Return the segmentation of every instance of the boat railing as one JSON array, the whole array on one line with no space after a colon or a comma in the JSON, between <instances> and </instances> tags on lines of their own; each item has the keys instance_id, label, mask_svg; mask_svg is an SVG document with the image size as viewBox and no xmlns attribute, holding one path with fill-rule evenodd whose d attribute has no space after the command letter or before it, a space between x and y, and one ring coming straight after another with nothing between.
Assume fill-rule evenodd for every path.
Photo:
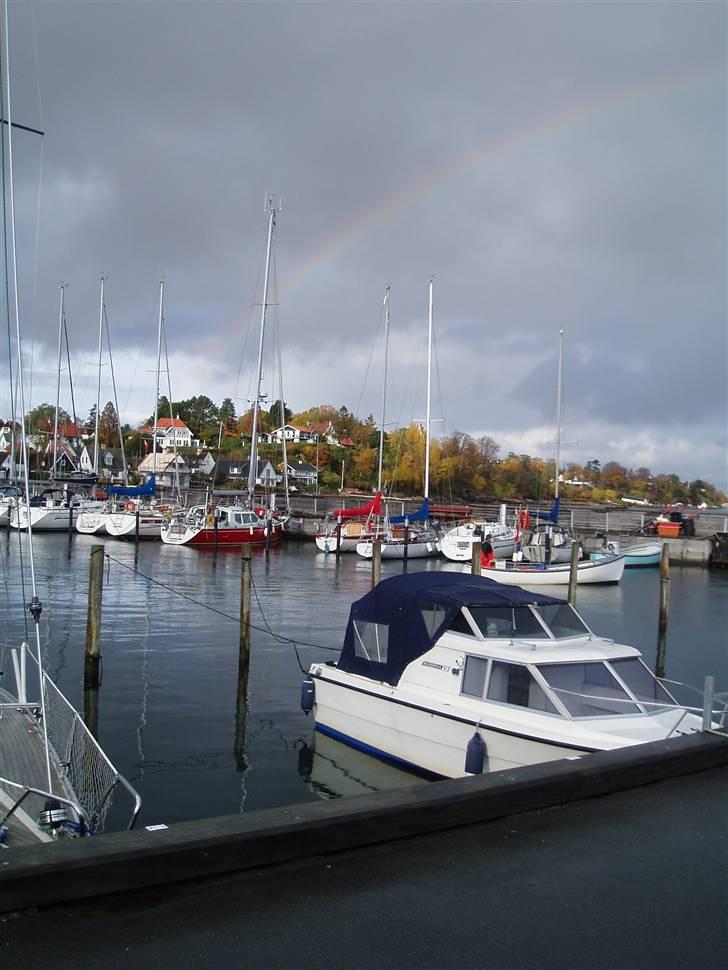
<instances>
[{"instance_id":1,"label":"boat railing","mask_svg":"<svg viewBox=\"0 0 728 970\"><path fill-rule=\"evenodd\" d=\"M89 832L103 833L116 791L121 788L130 799L131 805L122 812L127 817L126 828L131 829L137 819L141 806L141 798L131 784L114 766L98 743L80 715L49 676L43 671L43 687L45 695L46 728L48 740L66 780L80 807L82 815L88 819ZM28 656L37 664L36 658L28 651Z\"/></svg>"},{"instance_id":2,"label":"boat railing","mask_svg":"<svg viewBox=\"0 0 728 970\"><path fill-rule=\"evenodd\" d=\"M41 827L57 830L64 825L69 825L80 834L89 831L89 823L86 815L80 805L73 801L56 793L51 793L39 788L14 782L4 777L0 777L0 790L15 789L21 794L10 805L0 819L0 832L6 823L20 810L25 799L33 795L45 800L45 819L42 815L39 823ZM58 814L58 809L62 806L69 808L78 821L69 818L65 813Z\"/></svg>"},{"instance_id":3,"label":"boat railing","mask_svg":"<svg viewBox=\"0 0 728 970\"><path fill-rule=\"evenodd\" d=\"M656 678L659 683L667 683L682 687L703 697L703 706L694 706L681 704L676 701L651 701L636 695L634 698L607 696L559 688L549 684L549 688L558 696L565 695L576 697L590 701L600 701L617 706L622 705L634 707L636 702L641 707L657 711L666 710L679 711L681 716L668 732L667 739L675 733L686 716L692 713L703 718L703 730L713 730L712 725L717 721L719 731L726 731L726 720L728 716L728 692L715 694L707 682L710 678L706 678L706 686L704 690L675 681L669 681L663 678Z\"/></svg>"}]
</instances>

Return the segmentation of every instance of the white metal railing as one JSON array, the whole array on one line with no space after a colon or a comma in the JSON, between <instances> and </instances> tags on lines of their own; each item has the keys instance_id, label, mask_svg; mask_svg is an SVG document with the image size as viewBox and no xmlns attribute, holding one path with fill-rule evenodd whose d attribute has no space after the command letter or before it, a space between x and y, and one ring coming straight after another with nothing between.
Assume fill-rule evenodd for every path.
<instances>
[{"instance_id":1,"label":"white metal railing","mask_svg":"<svg viewBox=\"0 0 728 970\"><path fill-rule=\"evenodd\" d=\"M49 676L43 671L41 681L45 697L46 730L49 744L57 768L73 794L75 810L92 833L103 832L116 790L122 788L131 799L127 828L132 829L140 810L141 798L124 776L119 773L89 730L81 716ZM40 717L39 703L26 701L25 657L32 659L36 673L39 666L32 652L22 645L18 664L14 653L15 673L23 672L23 682L18 683L18 706L25 706ZM57 794L52 796L64 802Z\"/></svg>"}]
</instances>

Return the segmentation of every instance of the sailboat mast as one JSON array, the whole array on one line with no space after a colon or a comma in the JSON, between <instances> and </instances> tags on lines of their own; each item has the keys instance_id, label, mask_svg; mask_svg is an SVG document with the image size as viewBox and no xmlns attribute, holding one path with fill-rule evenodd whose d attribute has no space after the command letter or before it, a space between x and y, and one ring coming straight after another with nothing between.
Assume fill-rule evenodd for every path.
<instances>
[{"instance_id":1,"label":"sailboat mast","mask_svg":"<svg viewBox=\"0 0 728 970\"><path fill-rule=\"evenodd\" d=\"M427 392L426 415L426 440L424 490L424 497L426 500L429 496L430 443L431 385L432 345L433 315L433 279L431 278L429 282L428 336Z\"/></svg>"},{"instance_id":2,"label":"sailboat mast","mask_svg":"<svg viewBox=\"0 0 728 970\"><path fill-rule=\"evenodd\" d=\"M101 381L102 353L103 320L104 314L104 292L105 278L102 274L100 284L99 326L98 339L98 364L97 387L95 415L94 450L93 471L95 475L98 475L99 442L99 435L100 417L99 413Z\"/></svg>"},{"instance_id":3,"label":"sailboat mast","mask_svg":"<svg viewBox=\"0 0 728 970\"><path fill-rule=\"evenodd\" d=\"M53 445L53 456L51 470L51 475L55 475L57 470L58 421L60 401L61 361L64 312L64 300L65 284L60 284L58 342L57 369L57 387L55 411Z\"/></svg>"},{"instance_id":4,"label":"sailboat mast","mask_svg":"<svg viewBox=\"0 0 728 970\"><path fill-rule=\"evenodd\" d=\"M8 10L8 2L3 0L3 19L5 30L5 42L4 46L5 60L4 95L6 102L0 106L0 113L7 120L8 176L10 211L10 237L12 257L12 287L18 373L17 386L19 399L23 457L23 470L26 506L28 514L28 544L32 599L29 609L33 616L36 646L36 657L40 674L41 717L45 756L45 763L48 792L53 793L53 781L51 772L46 709L46 696L44 684L39 625L42 606L38 596L34 560L33 532L30 511L30 484L27 437L25 419L25 402L20 321L14 186L12 102L10 84L11 79Z\"/></svg>"},{"instance_id":5,"label":"sailboat mast","mask_svg":"<svg viewBox=\"0 0 728 970\"><path fill-rule=\"evenodd\" d=\"M561 428L562 387L563 373L563 338L564 332L562 328L559 333L558 371L557 372L556 435L555 470L555 482L554 499L558 501L559 495L560 459Z\"/></svg>"},{"instance_id":6,"label":"sailboat mast","mask_svg":"<svg viewBox=\"0 0 728 970\"><path fill-rule=\"evenodd\" d=\"M257 443L262 376L264 339L269 279L271 250L275 221L276 210L270 200L268 204L269 214L265 269L263 297L259 341L257 371L257 379L254 403L248 483L248 493L249 503L252 507L257 470Z\"/></svg>"},{"instance_id":7,"label":"sailboat mast","mask_svg":"<svg viewBox=\"0 0 728 970\"><path fill-rule=\"evenodd\" d=\"M152 452L153 460L153 469L152 474L156 474L157 468L156 458L157 444L157 433L159 402L159 391L161 360L162 330L164 297L164 281L160 280L158 328L157 351L156 385L153 436L153 448Z\"/></svg>"},{"instance_id":8,"label":"sailboat mast","mask_svg":"<svg viewBox=\"0 0 728 970\"><path fill-rule=\"evenodd\" d=\"M387 384L388 354L389 329L390 319L389 305L390 286L387 285L384 298L385 316L384 368L382 402L382 414L380 431L379 448L378 479L377 491L381 494L382 488L383 455L384 449L385 422Z\"/></svg>"}]
</instances>

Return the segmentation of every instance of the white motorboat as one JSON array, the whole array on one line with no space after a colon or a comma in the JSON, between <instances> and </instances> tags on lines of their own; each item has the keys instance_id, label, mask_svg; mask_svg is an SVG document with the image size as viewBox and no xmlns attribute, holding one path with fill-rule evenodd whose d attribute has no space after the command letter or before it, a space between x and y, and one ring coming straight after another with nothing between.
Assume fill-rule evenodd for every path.
<instances>
[{"instance_id":1,"label":"white motorboat","mask_svg":"<svg viewBox=\"0 0 728 970\"><path fill-rule=\"evenodd\" d=\"M609 541L603 548L590 554L590 559L600 560L610 555L621 553L625 558L625 568L652 566L659 566L662 550L662 546L659 541L647 542L621 548L619 542Z\"/></svg>"},{"instance_id":2,"label":"white motorboat","mask_svg":"<svg viewBox=\"0 0 728 970\"><path fill-rule=\"evenodd\" d=\"M343 647L338 662L312 664L302 690L302 709L314 712L316 730L386 760L434 776L453 777L532 764L644 743L701 730L702 719L678 703L648 668L635 648L595 636L569 603L538 592L503 588L481 577L451 572L428 572L397 576L383 581L352 606Z\"/></svg>"},{"instance_id":3,"label":"white motorboat","mask_svg":"<svg viewBox=\"0 0 728 970\"><path fill-rule=\"evenodd\" d=\"M434 556L438 554L440 549L438 532L430 528L408 530L406 537L404 528L397 527L391 529L379 540L372 538L359 542L356 547L357 554L366 559L372 559L374 542L378 541L381 547L381 558L402 560L412 558L421 558Z\"/></svg>"},{"instance_id":4,"label":"white motorboat","mask_svg":"<svg viewBox=\"0 0 728 970\"><path fill-rule=\"evenodd\" d=\"M470 562L472 558L472 548L475 541L482 542L488 536L496 560L509 558L513 555L517 532L516 528L504 525L498 522L467 522L450 529L440 538L440 550L446 558L452 561Z\"/></svg>"},{"instance_id":5,"label":"white motorboat","mask_svg":"<svg viewBox=\"0 0 728 970\"><path fill-rule=\"evenodd\" d=\"M558 563L549 565L528 562L498 561L493 567L483 568L482 574L501 584L518 586L522 585L537 586L568 585L570 576L570 563ZM625 557L621 555L610 555L597 560L580 560L577 564L577 584L606 583L618 583L622 577L625 565Z\"/></svg>"}]
</instances>

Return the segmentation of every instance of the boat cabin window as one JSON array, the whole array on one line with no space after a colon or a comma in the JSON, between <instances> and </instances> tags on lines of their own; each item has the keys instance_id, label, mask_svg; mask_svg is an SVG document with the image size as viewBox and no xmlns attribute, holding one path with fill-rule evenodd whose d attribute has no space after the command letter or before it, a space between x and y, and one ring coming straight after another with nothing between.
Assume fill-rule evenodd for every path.
<instances>
[{"instance_id":1,"label":"boat cabin window","mask_svg":"<svg viewBox=\"0 0 728 970\"><path fill-rule=\"evenodd\" d=\"M428 635L432 638L445 620L445 612L442 608L435 605L419 603L419 605Z\"/></svg>"},{"instance_id":2,"label":"boat cabin window","mask_svg":"<svg viewBox=\"0 0 728 970\"><path fill-rule=\"evenodd\" d=\"M565 603L557 604L542 604L534 607L549 628L554 637L559 638L574 636L583 636L588 634L589 630L570 604Z\"/></svg>"},{"instance_id":3,"label":"boat cabin window","mask_svg":"<svg viewBox=\"0 0 728 970\"><path fill-rule=\"evenodd\" d=\"M528 605L517 607L497 607L469 606L468 610L484 637L527 639L548 639L548 634L531 610Z\"/></svg>"},{"instance_id":4,"label":"boat cabin window","mask_svg":"<svg viewBox=\"0 0 728 970\"><path fill-rule=\"evenodd\" d=\"M639 713L639 709L603 662L595 661L539 665L538 670L556 693L559 699L573 717L598 717Z\"/></svg>"},{"instance_id":5,"label":"boat cabin window","mask_svg":"<svg viewBox=\"0 0 728 970\"><path fill-rule=\"evenodd\" d=\"M460 609L453 618L448 627L448 631L466 635L471 637L475 636L474 632L467 619Z\"/></svg>"},{"instance_id":6,"label":"boat cabin window","mask_svg":"<svg viewBox=\"0 0 728 970\"><path fill-rule=\"evenodd\" d=\"M554 705L549 699L541 687L526 666L498 661L493 661L487 692L487 699L555 714L559 713Z\"/></svg>"},{"instance_id":7,"label":"boat cabin window","mask_svg":"<svg viewBox=\"0 0 728 970\"><path fill-rule=\"evenodd\" d=\"M617 660L610 660L609 664L626 685L629 691L640 701L648 702L647 709L648 713L656 710L655 704L674 706L675 700L646 666L642 660L636 657Z\"/></svg>"},{"instance_id":8,"label":"boat cabin window","mask_svg":"<svg viewBox=\"0 0 728 970\"><path fill-rule=\"evenodd\" d=\"M461 688L462 693L480 698L482 698L484 693L488 662L486 658L467 656L466 658L463 678Z\"/></svg>"},{"instance_id":9,"label":"boat cabin window","mask_svg":"<svg viewBox=\"0 0 728 970\"><path fill-rule=\"evenodd\" d=\"M386 664L388 647L388 625L380 624L359 620L353 620L355 656L367 660Z\"/></svg>"}]
</instances>

